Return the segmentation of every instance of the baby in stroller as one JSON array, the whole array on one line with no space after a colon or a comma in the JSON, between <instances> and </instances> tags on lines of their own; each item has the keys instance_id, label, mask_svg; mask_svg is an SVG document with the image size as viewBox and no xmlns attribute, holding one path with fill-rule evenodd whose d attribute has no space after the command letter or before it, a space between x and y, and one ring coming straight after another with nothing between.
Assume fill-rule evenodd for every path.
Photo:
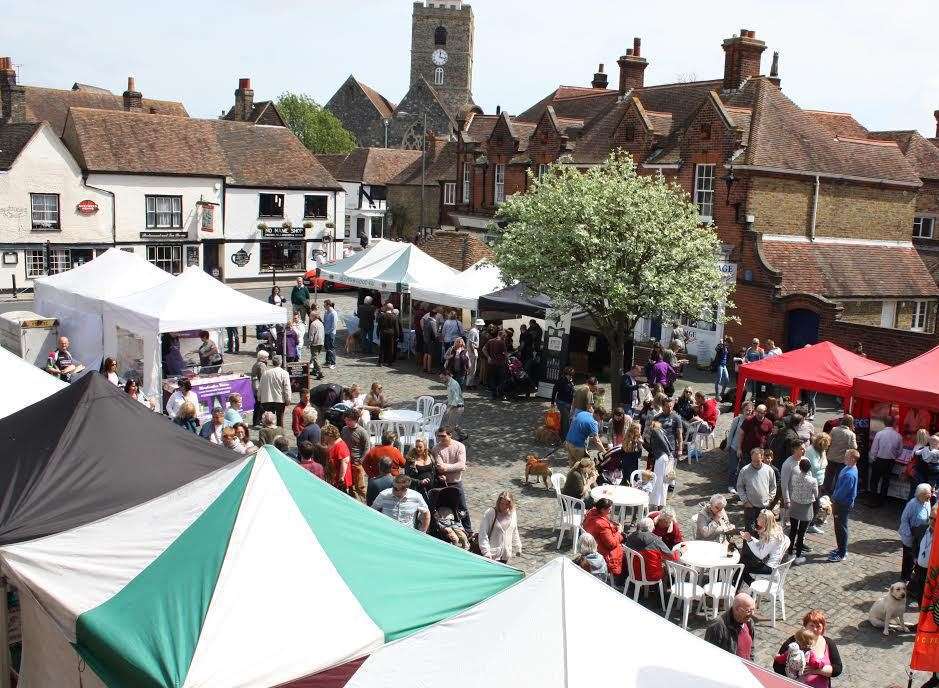
<instances>
[{"instance_id":1,"label":"baby in stroller","mask_svg":"<svg viewBox=\"0 0 939 688\"><path fill-rule=\"evenodd\" d=\"M464 518L467 514L460 509L460 491L453 485L440 488L435 488L428 491L428 504L431 511L431 523L430 534L440 539L465 549L470 549L469 537L464 526Z\"/></svg>"},{"instance_id":2,"label":"baby in stroller","mask_svg":"<svg viewBox=\"0 0 939 688\"><path fill-rule=\"evenodd\" d=\"M436 525L443 539L447 539L452 544L460 547L464 549L469 549L469 539L461 523L454 512L450 507L444 506L437 509L435 516Z\"/></svg>"}]
</instances>

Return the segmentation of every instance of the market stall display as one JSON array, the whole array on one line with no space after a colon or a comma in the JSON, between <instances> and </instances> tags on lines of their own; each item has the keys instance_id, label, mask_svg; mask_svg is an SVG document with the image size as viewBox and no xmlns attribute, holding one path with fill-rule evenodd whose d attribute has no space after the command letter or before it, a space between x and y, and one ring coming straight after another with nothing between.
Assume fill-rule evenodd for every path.
<instances>
[{"instance_id":1,"label":"market stall display","mask_svg":"<svg viewBox=\"0 0 939 688\"><path fill-rule=\"evenodd\" d=\"M0 418L4 418L45 398L61 390L67 386L63 381L0 347L0 377L4 382L4 391L0 396Z\"/></svg>"},{"instance_id":2,"label":"market stall display","mask_svg":"<svg viewBox=\"0 0 939 688\"><path fill-rule=\"evenodd\" d=\"M848 409L855 378L887 369L889 366L853 353L826 341L787 352L780 355L741 365L738 372L734 413L738 413L749 379L790 387L790 397L798 400L800 391L807 390L830 394L844 399Z\"/></svg>"},{"instance_id":3,"label":"market stall display","mask_svg":"<svg viewBox=\"0 0 939 688\"><path fill-rule=\"evenodd\" d=\"M0 567L23 592L23 680L34 688L101 688L105 686L239 686L257 688L283 685L359 658L392 641L460 612L517 582L523 574L408 528L342 494L269 445L258 452L137 507L43 540L0 548ZM375 585L375 571L381 571L381 585Z\"/></svg>"},{"instance_id":4,"label":"market stall display","mask_svg":"<svg viewBox=\"0 0 939 688\"><path fill-rule=\"evenodd\" d=\"M163 386L161 334L203 330L220 330L230 326L286 324L290 316L287 309L272 305L232 289L194 265L172 279L144 292L115 300L104 314L104 340L106 349L135 369L141 380L140 385L142 391L149 396L159 395Z\"/></svg>"},{"instance_id":5,"label":"market stall display","mask_svg":"<svg viewBox=\"0 0 939 688\"><path fill-rule=\"evenodd\" d=\"M241 413L246 418L251 418L250 414L254 409L256 404L250 378L239 374L222 375L198 376L191 379L192 390L198 399L197 417L204 422L211 417L212 410L216 407L227 409L229 395L235 393L240 394L242 399ZM168 399L178 387L178 381L171 379L163 380L161 402L157 408L164 409Z\"/></svg>"},{"instance_id":6,"label":"market stall display","mask_svg":"<svg viewBox=\"0 0 939 688\"><path fill-rule=\"evenodd\" d=\"M457 688L515 688L522 686L565 688L572 686L628 686L632 688L698 688L711 686L725 688L782 688L799 685L710 644L628 598L564 558L557 558L515 585L471 609L372 653L345 684L350 688L374 688L400 685ZM616 661L597 661L597 635L585 630L596 626L598 618L615 620L619 628L643 630L630 635L629 642L617 643ZM477 671L454 671L465 665L467 657L485 657L484 669Z\"/></svg>"},{"instance_id":7,"label":"market stall display","mask_svg":"<svg viewBox=\"0 0 939 688\"><path fill-rule=\"evenodd\" d=\"M59 334L70 338L72 355L91 369L97 369L106 354L103 330L104 313L113 301L149 289L173 279L172 275L135 254L113 247L91 261L58 274L37 278L34 282L35 310L44 316L59 319Z\"/></svg>"}]
</instances>

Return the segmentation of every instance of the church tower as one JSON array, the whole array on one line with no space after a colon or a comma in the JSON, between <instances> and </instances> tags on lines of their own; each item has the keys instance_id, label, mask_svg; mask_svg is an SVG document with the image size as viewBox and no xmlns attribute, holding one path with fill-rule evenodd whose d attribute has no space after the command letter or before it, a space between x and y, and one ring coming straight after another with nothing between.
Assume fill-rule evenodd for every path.
<instances>
[{"instance_id":1,"label":"church tower","mask_svg":"<svg viewBox=\"0 0 939 688\"><path fill-rule=\"evenodd\" d=\"M440 102L455 121L469 106L473 106L472 87L474 20L471 7L460 0L428 0L413 4L410 85L412 89L422 76L434 89Z\"/></svg>"}]
</instances>

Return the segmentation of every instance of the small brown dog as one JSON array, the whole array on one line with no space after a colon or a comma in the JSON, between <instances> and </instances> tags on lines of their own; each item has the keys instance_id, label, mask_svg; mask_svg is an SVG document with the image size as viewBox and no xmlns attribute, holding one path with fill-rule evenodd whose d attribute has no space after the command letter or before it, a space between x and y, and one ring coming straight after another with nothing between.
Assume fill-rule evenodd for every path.
<instances>
[{"instance_id":1,"label":"small brown dog","mask_svg":"<svg viewBox=\"0 0 939 688\"><path fill-rule=\"evenodd\" d=\"M549 482L552 474L552 470L546 461L533 454L526 455L525 479L525 483L529 485L529 476L539 477L544 484L546 489L550 488Z\"/></svg>"},{"instance_id":2,"label":"small brown dog","mask_svg":"<svg viewBox=\"0 0 939 688\"><path fill-rule=\"evenodd\" d=\"M560 441L560 437L557 432L545 426L539 426L535 431L535 438L538 443L549 445L557 445Z\"/></svg>"}]
</instances>

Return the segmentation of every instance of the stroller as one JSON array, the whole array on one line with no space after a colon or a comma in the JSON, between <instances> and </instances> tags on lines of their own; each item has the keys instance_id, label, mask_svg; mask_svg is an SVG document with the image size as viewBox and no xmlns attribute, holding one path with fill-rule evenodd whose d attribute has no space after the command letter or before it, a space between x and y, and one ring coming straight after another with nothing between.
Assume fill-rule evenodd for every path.
<instances>
[{"instance_id":1,"label":"stroller","mask_svg":"<svg viewBox=\"0 0 939 688\"><path fill-rule=\"evenodd\" d=\"M445 507L450 509L456 517L456 522L458 526L466 512L460 508L460 492L457 487L452 485L428 490L427 495L431 517L430 526L428 533L433 536L446 542L452 542L440 523L440 509ZM467 539L471 536L471 532L465 532Z\"/></svg>"},{"instance_id":2,"label":"stroller","mask_svg":"<svg viewBox=\"0 0 939 688\"><path fill-rule=\"evenodd\" d=\"M276 349L274 325L259 325L255 327L257 343L256 351L266 350L271 357L276 353Z\"/></svg>"},{"instance_id":3,"label":"stroller","mask_svg":"<svg viewBox=\"0 0 939 688\"><path fill-rule=\"evenodd\" d=\"M520 359L515 356L509 356L507 363L507 379L503 387L502 394L506 396L518 397L524 395L527 399L537 390L537 386L526 371Z\"/></svg>"}]
</instances>

